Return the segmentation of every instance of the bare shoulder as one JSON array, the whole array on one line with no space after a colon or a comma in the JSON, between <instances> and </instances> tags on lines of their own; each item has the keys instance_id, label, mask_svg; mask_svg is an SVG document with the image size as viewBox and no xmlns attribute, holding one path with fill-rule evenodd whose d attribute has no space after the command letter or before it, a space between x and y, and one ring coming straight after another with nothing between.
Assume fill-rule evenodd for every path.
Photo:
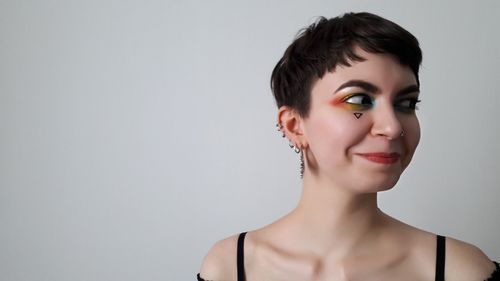
<instances>
[{"instance_id":1,"label":"bare shoulder","mask_svg":"<svg viewBox=\"0 0 500 281\"><path fill-rule=\"evenodd\" d=\"M446 250L445 273L447 280L457 281L466 280L476 280L481 281L487 279L495 269L495 265L493 263L483 251L477 247L471 244L453 238L447 237L446 240Z\"/></svg>"},{"instance_id":2,"label":"bare shoulder","mask_svg":"<svg viewBox=\"0 0 500 281\"><path fill-rule=\"evenodd\" d=\"M233 235L217 242L212 246L203 260L200 271L200 276L207 281L210 280L221 281L236 280L237 278L236 260L237 246L238 235Z\"/></svg>"},{"instance_id":3,"label":"bare shoulder","mask_svg":"<svg viewBox=\"0 0 500 281\"><path fill-rule=\"evenodd\" d=\"M495 265L485 253L479 248L469 243L447 236L446 241L445 266L445 276L446 280L455 281L484 281L495 271ZM405 244L411 251L412 262L412 267L418 268L420 273L424 273L426 279L430 280L434 277L436 256L436 234L411 226L399 221L395 220L397 237L404 237Z\"/></svg>"}]
</instances>

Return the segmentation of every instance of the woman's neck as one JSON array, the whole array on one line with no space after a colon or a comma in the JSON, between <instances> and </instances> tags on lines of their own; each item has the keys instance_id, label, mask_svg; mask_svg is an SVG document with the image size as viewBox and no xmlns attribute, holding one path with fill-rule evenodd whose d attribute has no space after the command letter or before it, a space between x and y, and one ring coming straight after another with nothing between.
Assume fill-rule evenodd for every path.
<instances>
[{"instance_id":1,"label":"woman's neck","mask_svg":"<svg viewBox=\"0 0 500 281\"><path fill-rule=\"evenodd\" d=\"M298 205L285 219L291 233L294 241L289 241L300 247L319 256L334 256L331 258L343 258L355 254L360 250L366 248L378 235L384 214L377 207L377 193L357 194L345 188L329 185L310 185L304 184L303 192Z\"/></svg>"}]
</instances>

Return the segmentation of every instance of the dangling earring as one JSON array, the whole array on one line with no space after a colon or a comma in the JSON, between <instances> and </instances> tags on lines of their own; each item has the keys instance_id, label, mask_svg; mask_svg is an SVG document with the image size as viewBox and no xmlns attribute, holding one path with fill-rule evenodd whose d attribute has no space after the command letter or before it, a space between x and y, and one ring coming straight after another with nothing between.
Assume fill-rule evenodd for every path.
<instances>
[{"instance_id":1,"label":"dangling earring","mask_svg":"<svg viewBox=\"0 0 500 281\"><path fill-rule=\"evenodd\" d=\"M300 153L300 170L299 174L301 179L303 179L304 171L305 167L304 162L304 158L303 149L302 149L298 146L293 145L290 141L289 145L294 151L294 152L298 154Z\"/></svg>"},{"instance_id":2,"label":"dangling earring","mask_svg":"<svg viewBox=\"0 0 500 281\"><path fill-rule=\"evenodd\" d=\"M305 167L304 162L304 154L302 149L300 152L300 178L303 179Z\"/></svg>"},{"instance_id":3,"label":"dangling earring","mask_svg":"<svg viewBox=\"0 0 500 281\"><path fill-rule=\"evenodd\" d=\"M299 152L300 154L301 150L299 147L295 146L294 148L294 152L298 154Z\"/></svg>"},{"instance_id":4,"label":"dangling earring","mask_svg":"<svg viewBox=\"0 0 500 281\"><path fill-rule=\"evenodd\" d=\"M305 170L304 157L303 150L299 147L295 145L289 140L289 147L294 150L294 152L298 154L300 153L300 178L303 179L304 171ZM285 134L283 130L283 126L279 123L276 124L277 131L281 132L284 139L285 135Z\"/></svg>"}]
</instances>

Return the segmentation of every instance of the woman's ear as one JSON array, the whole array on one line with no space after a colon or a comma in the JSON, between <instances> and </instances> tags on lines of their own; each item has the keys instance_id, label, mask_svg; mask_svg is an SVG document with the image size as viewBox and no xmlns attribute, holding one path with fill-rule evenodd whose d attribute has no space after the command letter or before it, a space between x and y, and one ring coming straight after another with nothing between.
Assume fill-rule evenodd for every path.
<instances>
[{"instance_id":1,"label":"woman's ear","mask_svg":"<svg viewBox=\"0 0 500 281\"><path fill-rule=\"evenodd\" d=\"M278 127L285 137L296 147L303 148L307 147L307 143L304 132L303 128L304 124L303 118L299 115L297 111L292 108L288 106L281 106L278 110Z\"/></svg>"}]
</instances>

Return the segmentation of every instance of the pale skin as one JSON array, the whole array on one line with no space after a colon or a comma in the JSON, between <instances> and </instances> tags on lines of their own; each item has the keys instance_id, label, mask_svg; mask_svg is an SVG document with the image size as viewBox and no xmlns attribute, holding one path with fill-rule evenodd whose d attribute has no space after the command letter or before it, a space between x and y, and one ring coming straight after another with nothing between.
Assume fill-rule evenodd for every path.
<instances>
[{"instance_id":1,"label":"pale skin","mask_svg":"<svg viewBox=\"0 0 500 281\"><path fill-rule=\"evenodd\" d=\"M305 164L302 195L296 208L273 223L248 233L245 240L245 259L246 281L306 280L322 281L359 280L434 280L436 248L436 234L418 229L395 219L382 212L377 206L377 193L392 188L410 162L420 140L420 130L416 113L405 109L409 101L418 98L418 86L413 72L390 55L369 53L357 48L356 53L367 60L359 62L352 62L350 66L339 66L314 83L311 92L311 105L309 114L305 119L291 108L284 106L278 109L278 121L287 138L304 152ZM446 263L445 275L447 281L483 281L494 271L494 264L479 248L447 236ZM207 280L226 281L237 280L236 259L237 234L215 243L205 258L200 271L200 276ZM392 164L374 163L359 154L371 152L396 152L401 156ZM346 107L346 103L356 103L361 100L357 98L345 99L361 93L373 100L373 106L360 110ZM373 90L357 85L342 87L345 83L353 80L366 82L377 87ZM417 90L398 94L414 85ZM364 113L358 120L352 112Z\"/></svg>"}]
</instances>

